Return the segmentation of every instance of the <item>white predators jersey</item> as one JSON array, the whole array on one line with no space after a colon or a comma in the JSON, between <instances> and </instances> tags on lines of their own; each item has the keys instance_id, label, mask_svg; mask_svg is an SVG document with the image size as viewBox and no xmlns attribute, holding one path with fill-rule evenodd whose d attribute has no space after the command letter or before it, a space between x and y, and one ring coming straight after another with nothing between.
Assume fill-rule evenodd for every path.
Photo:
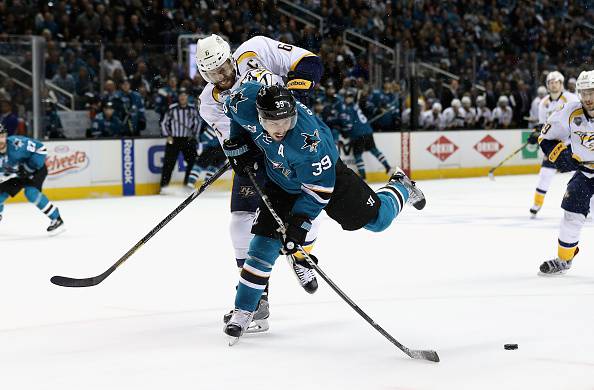
<instances>
[{"instance_id":1,"label":"white predators jersey","mask_svg":"<svg viewBox=\"0 0 594 390\"><path fill-rule=\"evenodd\" d=\"M483 126L489 125L491 123L492 119L492 114L491 110L487 107L486 106L484 107L476 107L476 113L475 122L478 123L482 123Z\"/></svg>"},{"instance_id":2,"label":"white predators jersey","mask_svg":"<svg viewBox=\"0 0 594 390\"><path fill-rule=\"evenodd\" d=\"M244 74L250 69L264 68L279 76L287 76L288 72L295 69L300 60L306 57L316 55L307 50L291 45L262 36L256 36L241 44L233 54L237 64L240 76Z\"/></svg>"},{"instance_id":3,"label":"white predators jersey","mask_svg":"<svg viewBox=\"0 0 594 390\"><path fill-rule=\"evenodd\" d=\"M492 116L491 121L493 122L497 121L498 126L504 126L506 127L510 125L513 117L513 111L511 107L507 106L503 108L496 106L492 112Z\"/></svg>"},{"instance_id":4,"label":"white predators jersey","mask_svg":"<svg viewBox=\"0 0 594 390\"><path fill-rule=\"evenodd\" d=\"M466 112L463 108L459 108L457 113L453 107L448 107L443 111L442 116L444 123L445 128L460 128L460 129L464 127L464 121L466 116Z\"/></svg>"},{"instance_id":5,"label":"white predators jersey","mask_svg":"<svg viewBox=\"0 0 594 390\"><path fill-rule=\"evenodd\" d=\"M579 102L579 98L574 94L567 91L563 91L557 100L553 100L550 95L545 96L539 103L538 114L538 124L544 124L550 116L554 112L562 108L565 104L573 102Z\"/></svg>"},{"instance_id":6,"label":"white predators jersey","mask_svg":"<svg viewBox=\"0 0 594 390\"><path fill-rule=\"evenodd\" d=\"M559 110L555 112L551 115L542 129L540 138L543 139L564 141L569 138L574 158L580 161L594 161L594 118L587 116L587 113L583 110L581 102L572 102L566 104ZM594 174L583 172L588 177L594 177ZM594 164L586 165L589 169L594 169Z\"/></svg>"},{"instance_id":7,"label":"white predators jersey","mask_svg":"<svg viewBox=\"0 0 594 390\"><path fill-rule=\"evenodd\" d=\"M436 114L431 110L427 110L422 112L419 119L419 126L424 129L435 129L440 130L444 128L443 118L441 113Z\"/></svg>"},{"instance_id":8,"label":"white predators jersey","mask_svg":"<svg viewBox=\"0 0 594 390\"><path fill-rule=\"evenodd\" d=\"M228 138L230 133L230 120L223 112L222 106L226 97L241 84L247 80L254 80L266 85L279 84L284 84L281 76L286 76L288 72L294 68L302 58L315 55L307 50L280 42L263 36L256 36L243 43L232 55L236 62L237 81L232 88L226 91L219 91L209 82L200 95L200 106L199 111L201 116L215 131L222 146L224 140Z\"/></svg>"}]
</instances>

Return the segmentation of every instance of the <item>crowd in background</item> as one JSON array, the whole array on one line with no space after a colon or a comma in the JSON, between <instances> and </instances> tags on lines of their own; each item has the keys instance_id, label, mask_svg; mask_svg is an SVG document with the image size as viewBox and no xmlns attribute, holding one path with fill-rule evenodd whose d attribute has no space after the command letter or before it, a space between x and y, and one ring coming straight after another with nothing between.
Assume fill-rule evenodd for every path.
<instances>
[{"instance_id":1,"label":"crowd in background","mask_svg":"<svg viewBox=\"0 0 594 390\"><path fill-rule=\"evenodd\" d=\"M124 88L129 88L142 103L142 110L155 110L162 116L168 105L176 101L178 88L186 88L192 96L198 96L204 84L199 75L190 78L186 65L177 62L177 39L180 34L220 34L234 47L256 35L263 35L305 48L319 54L324 61L325 75L318 90L318 103L325 104L327 88L339 92L357 87L359 105L377 130L392 130L409 126L410 100L405 80L387 79L380 88L370 88L368 56L356 53L343 40L342 32L349 28L390 47L400 46L403 51L459 76L460 81L444 78L420 79L420 128L435 129L488 127L497 128L527 126L531 101L548 70L559 69L569 78L591 64L594 49L593 32L584 22L594 16L592 8L584 7L585 0L569 2L548 0L529 1L495 0L444 1L430 0L399 1L351 0L303 0L294 2L324 17L326 27L322 34L317 28L305 26L279 12L275 2L258 0L228 1L152 0L68 0L47 1L9 0L0 3L0 45L9 35L34 34L44 37L46 44L45 77L55 85L73 94L75 110L88 109L93 120L110 100L120 120L125 123L134 117L124 134L142 134L143 121L138 104L134 113L118 108ZM8 78L1 78L0 99L8 102L11 111L22 116L28 95ZM60 105L68 106L72 103L68 97L59 93L46 98L49 136L60 136L55 113ZM30 69L31 54L24 52L21 66ZM471 112L482 111L471 120Z\"/></svg>"}]
</instances>

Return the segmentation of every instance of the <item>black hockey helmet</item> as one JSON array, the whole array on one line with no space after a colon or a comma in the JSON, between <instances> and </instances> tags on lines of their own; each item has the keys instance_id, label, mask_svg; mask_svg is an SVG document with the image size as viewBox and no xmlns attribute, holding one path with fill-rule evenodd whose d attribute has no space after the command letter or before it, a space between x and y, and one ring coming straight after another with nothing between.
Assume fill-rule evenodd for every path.
<instances>
[{"instance_id":1,"label":"black hockey helmet","mask_svg":"<svg viewBox=\"0 0 594 390\"><path fill-rule=\"evenodd\" d=\"M292 94L284 86L276 85L267 86L263 85L259 91L256 100L259 121L266 130L265 121L275 121L288 118L291 118L290 130L295 126L297 119L296 101Z\"/></svg>"}]
</instances>

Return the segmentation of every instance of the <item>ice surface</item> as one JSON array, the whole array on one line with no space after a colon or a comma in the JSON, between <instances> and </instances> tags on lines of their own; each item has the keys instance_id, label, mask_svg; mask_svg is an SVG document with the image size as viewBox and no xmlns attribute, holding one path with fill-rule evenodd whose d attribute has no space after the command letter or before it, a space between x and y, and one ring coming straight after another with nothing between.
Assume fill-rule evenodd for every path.
<instances>
[{"instance_id":1,"label":"ice surface","mask_svg":"<svg viewBox=\"0 0 594 390\"><path fill-rule=\"evenodd\" d=\"M429 201L423 212L408 207L387 232L375 234L366 231L344 232L331 219L324 222L315 251L321 266L355 302L398 340L412 349L437 349L442 361L437 364L410 359L371 328L322 281L316 295L308 295L298 285L284 259L280 258L272 276L270 332L242 337L240 343L230 348L222 331L222 315L232 307L237 276L228 230L228 194L207 191L99 286L83 289L67 289L49 283L51 275L86 277L102 273L184 199L177 197L145 197L57 202L69 230L53 239L46 236L47 219L30 204L7 204L0 230L0 389L393 389L594 389L594 230L589 222L582 234L581 251L567 275L554 278L537 277L539 263L556 255L556 241L561 212L559 206L569 175L556 176L538 220L528 219L537 176L497 177L494 183L485 178L419 182ZM504 343L519 343L517 351L505 351Z\"/></svg>"}]
</instances>

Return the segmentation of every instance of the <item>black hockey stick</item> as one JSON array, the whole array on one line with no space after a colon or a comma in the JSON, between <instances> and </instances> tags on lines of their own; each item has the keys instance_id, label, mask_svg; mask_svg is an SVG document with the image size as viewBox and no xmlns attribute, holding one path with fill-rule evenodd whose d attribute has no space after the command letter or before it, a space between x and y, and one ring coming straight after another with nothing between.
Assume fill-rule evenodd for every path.
<instances>
[{"instance_id":1,"label":"black hockey stick","mask_svg":"<svg viewBox=\"0 0 594 390\"><path fill-rule=\"evenodd\" d=\"M488 173L489 178L494 181L494 171L500 167L522 150L528 145L528 142L523 143L521 146L511 153L498 164L490 169Z\"/></svg>"},{"instance_id":2,"label":"black hockey stick","mask_svg":"<svg viewBox=\"0 0 594 390\"><path fill-rule=\"evenodd\" d=\"M344 301L362 317L374 328L387 339L407 355L412 358L426 360L436 362L440 361L438 354L432 350L412 350L402 344L394 338L368 315L353 301L326 275L301 246L296 247L303 255L308 263ZM257 192L279 226L280 233L284 235L286 231L285 225L273 208L272 204L267 196L260 187L256 180L254 174L248 166L245 171L249 176Z\"/></svg>"},{"instance_id":3,"label":"black hockey stick","mask_svg":"<svg viewBox=\"0 0 594 390\"><path fill-rule=\"evenodd\" d=\"M216 180L228 170L230 166L228 161L224 166L217 171L214 175L202 184L200 188L196 190L156 226L115 263L111 267L101 274L93 277L79 279L61 276L54 276L49 280L54 284L65 287L87 287L94 286L100 283L104 280L139 249L143 245L147 242L159 231L176 216L187 206L194 200Z\"/></svg>"}]
</instances>

